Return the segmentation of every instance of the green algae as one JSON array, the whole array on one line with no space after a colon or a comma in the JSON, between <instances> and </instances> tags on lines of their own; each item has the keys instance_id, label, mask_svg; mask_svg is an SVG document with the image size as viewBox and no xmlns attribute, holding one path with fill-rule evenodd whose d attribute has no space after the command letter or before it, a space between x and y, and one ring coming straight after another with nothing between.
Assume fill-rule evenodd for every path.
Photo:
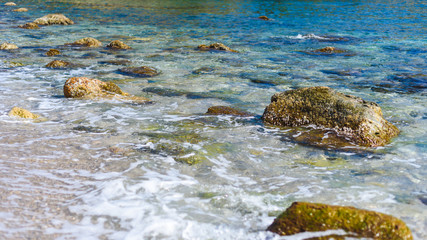
<instances>
[{"instance_id":1,"label":"green algae","mask_svg":"<svg viewBox=\"0 0 427 240\"><path fill-rule=\"evenodd\" d=\"M372 211L358 209L353 207L337 206L316 203L294 202L286 211L279 215L267 229L269 231L274 232L280 235L292 235L302 232L311 231L313 232L331 230L342 230L354 234L358 237L362 237L389 240L409 240L413 238L410 230L403 221L392 216Z\"/></svg>"}]
</instances>

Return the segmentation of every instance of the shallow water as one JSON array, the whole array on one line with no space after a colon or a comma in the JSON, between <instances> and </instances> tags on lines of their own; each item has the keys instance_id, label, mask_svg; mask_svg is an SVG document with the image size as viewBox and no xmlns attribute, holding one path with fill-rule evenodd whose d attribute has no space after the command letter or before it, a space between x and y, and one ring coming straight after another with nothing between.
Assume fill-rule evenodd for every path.
<instances>
[{"instance_id":1,"label":"shallow water","mask_svg":"<svg viewBox=\"0 0 427 240\"><path fill-rule=\"evenodd\" d=\"M404 220L412 231L415 239L427 239L427 190L426 186L427 132L426 25L426 4L422 1L346 1L123 1L119 3L91 0L81 1L16 1L18 7L27 7L29 12L11 12L15 7L0 6L0 43L11 42L19 46L18 50L0 51L0 197L0 235L7 239L303 239L308 234L281 238L265 230L277 215L296 200L353 206L390 214ZM384 116L401 130L401 134L385 147L352 151L319 149L291 141L284 130L264 126L259 119L274 93L295 88L322 85L375 102L381 106ZM141 105L115 100L73 100L64 98L62 88L65 81L73 76L86 76L117 83L125 92L153 99L153 104ZM119 38L134 49L125 51L112 51L102 48L76 50L63 45L88 36L106 43ZM135 78L117 73L121 66L102 63L109 60L129 60L132 66L146 65L158 68L163 74L150 78ZM77 23L70 26L48 26L35 31L15 27L50 13L63 13ZM205 116L206 109L214 105L227 105L253 113L256 117ZM38 122L10 118L7 114L13 106L21 106L48 119ZM196 50L197 45L221 42L240 53L202 52ZM71 69L54 70L43 67L54 59L61 59L82 65ZM328 46L348 50L347 54L315 54L311 51ZM49 58L43 54L51 48L58 48L63 54ZM201 162L193 166L182 162L189 159ZM262 15L268 16L271 21L257 19Z\"/></svg>"}]
</instances>

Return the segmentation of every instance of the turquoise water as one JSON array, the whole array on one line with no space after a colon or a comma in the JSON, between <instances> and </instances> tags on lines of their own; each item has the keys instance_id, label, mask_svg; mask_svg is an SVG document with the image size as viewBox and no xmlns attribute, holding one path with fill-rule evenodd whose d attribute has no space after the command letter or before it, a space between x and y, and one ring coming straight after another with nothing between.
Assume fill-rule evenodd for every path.
<instances>
[{"instance_id":1,"label":"turquoise water","mask_svg":"<svg viewBox=\"0 0 427 240\"><path fill-rule=\"evenodd\" d=\"M16 7L0 6L0 43L10 42L20 46L18 50L0 52L0 234L6 239L36 238L41 239L302 239L309 235L280 237L265 231L276 216L294 201L305 201L352 206L390 214L404 220L412 231L415 239L427 239L427 190L426 186L427 132L427 54L426 3L421 1L120 1L16 1ZM352 151L319 149L289 140L287 131L264 126L259 118L275 92L307 86L326 86L379 103L385 118L401 129L401 134L385 147ZM154 104L141 105L113 100L72 100L64 98L62 87L67 78L84 76L117 83L127 93L152 99ZM151 66L161 70L162 74L151 78L135 78L119 74L117 70L123 67L104 63L109 60L129 60L132 66ZM35 31L15 27L50 13L63 13L77 24L68 26L47 26ZM134 49L125 51L110 51L104 48L74 49L63 45L85 37L94 37L105 45L114 40L121 40ZM214 105L227 105L253 113L256 117L205 116L206 109ZM9 118L8 111L15 106L23 107L48 119L42 123ZM240 53L196 51L197 45L221 42ZM58 70L43 67L55 58L79 64L75 68ZM312 51L328 46L346 50L345 54L317 54ZM58 48L63 54L49 58L43 54L51 48ZM190 165L180 162L188 158L199 159L201 163ZM17 7L28 8L29 12L12 12ZM257 19L262 15L268 16L271 21Z\"/></svg>"}]
</instances>

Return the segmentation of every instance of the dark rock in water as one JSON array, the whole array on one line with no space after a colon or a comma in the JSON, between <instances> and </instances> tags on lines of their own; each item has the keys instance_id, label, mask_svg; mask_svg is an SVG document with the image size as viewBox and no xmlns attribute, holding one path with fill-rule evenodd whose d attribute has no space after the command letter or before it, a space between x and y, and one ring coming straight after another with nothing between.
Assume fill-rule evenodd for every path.
<instances>
[{"instance_id":1,"label":"dark rock in water","mask_svg":"<svg viewBox=\"0 0 427 240\"><path fill-rule=\"evenodd\" d=\"M99 61L98 63L102 64L117 65L130 65L132 62L130 60L126 60L122 59L124 60L111 60Z\"/></svg>"},{"instance_id":2,"label":"dark rock in water","mask_svg":"<svg viewBox=\"0 0 427 240\"><path fill-rule=\"evenodd\" d=\"M45 67L50 68L56 68L54 69L62 68L66 68L71 66L71 63L69 62L64 61L60 60L56 60L52 61L45 66Z\"/></svg>"},{"instance_id":3,"label":"dark rock in water","mask_svg":"<svg viewBox=\"0 0 427 240\"><path fill-rule=\"evenodd\" d=\"M316 203L294 202L288 209L277 217L267 230L283 236L288 235L292 235L303 232L315 232L331 230L345 230L347 236L362 238L372 238L380 240L388 240L392 239L407 240L412 240L413 236L410 230L403 221L392 216L386 214L344 206L336 206Z\"/></svg>"},{"instance_id":4,"label":"dark rock in water","mask_svg":"<svg viewBox=\"0 0 427 240\"><path fill-rule=\"evenodd\" d=\"M127 75L138 77L142 77L143 78L156 76L160 74L160 71L152 67L144 66L140 66L142 67L132 67L122 68L117 71L122 74Z\"/></svg>"},{"instance_id":5,"label":"dark rock in water","mask_svg":"<svg viewBox=\"0 0 427 240\"><path fill-rule=\"evenodd\" d=\"M89 52L84 54L80 57L82 58L87 59L94 59L103 57L103 55L97 52Z\"/></svg>"},{"instance_id":6,"label":"dark rock in water","mask_svg":"<svg viewBox=\"0 0 427 240\"><path fill-rule=\"evenodd\" d=\"M357 76L361 75L361 71L359 70L354 70L336 69L331 69L327 70L322 70L320 71L326 74L331 74L341 76Z\"/></svg>"},{"instance_id":7,"label":"dark rock in water","mask_svg":"<svg viewBox=\"0 0 427 240\"><path fill-rule=\"evenodd\" d=\"M271 19L266 16L261 16L259 17L258 18L258 19L265 20L267 21Z\"/></svg>"},{"instance_id":8,"label":"dark rock in water","mask_svg":"<svg viewBox=\"0 0 427 240\"><path fill-rule=\"evenodd\" d=\"M380 92L386 92L384 93L394 92L402 94L409 94L421 92L425 91L427 88L427 74L417 73L419 74L403 73L389 76L388 78L381 82L376 84L375 86L371 88L373 91Z\"/></svg>"},{"instance_id":9,"label":"dark rock in water","mask_svg":"<svg viewBox=\"0 0 427 240\"><path fill-rule=\"evenodd\" d=\"M161 96L171 97L182 96L187 94L187 93L183 91L166 88L156 87L146 87L148 88L144 88L143 91L146 92L154 93Z\"/></svg>"},{"instance_id":10,"label":"dark rock in water","mask_svg":"<svg viewBox=\"0 0 427 240\"><path fill-rule=\"evenodd\" d=\"M212 72L215 71L215 68L209 67L202 67L197 69L191 72L194 74L207 74Z\"/></svg>"},{"instance_id":11,"label":"dark rock in water","mask_svg":"<svg viewBox=\"0 0 427 240\"><path fill-rule=\"evenodd\" d=\"M61 54L59 50L55 49L51 49L44 54L48 56L53 56Z\"/></svg>"},{"instance_id":12,"label":"dark rock in water","mask_svg":"<svg viewBox=\"0 0 427 240\"><path fill-rule=\"evenodd\" d=\"M214 43L209 45L205 45L203 44L198 46L198 49L204 51L209 51L213 50L222 51L237 52L239 52L228 47L221 43Z\"/></svg>"},{"instance_id":13,"label":"dark rock in water","mask_svg":"<svg viewBox=\"0 0 427 240\"><path fill-rule=\"evenodd\" d=\"M308 88L302 88L274 94L271 99L271 103L266 108L262 117L264 123L279 126L287 126L291 127L304 126L316 126L315 128L334 130L337 134L346 138L350 141L362 146L373 147L385 145L390 139L398 135L399 131L395 126L383 118L381 109L376 103L364 101L363 99L354 96L342 94L327 87L312 87Z\"/></svg>"},{"instance_id":14,"label":"dark rock in water","mask_svg":"<svg viewBox=\"0 0 427 240\"><path fill-rule=\"evenodd\" d=\"M27 23L23 25L19 25L18 27L20 28L27 29L37 29L41 28L35 23L32 22L28 23Z\"/></svg>"},{"instance_id":15,"label":"dark rock in water","mask_svg":"<svg viewBox=\"0 0 427 240\"><path fill-rule=\"evenodd\" d=\"M47 15L42 17L35 20L34 23L40 25L52 25L56 24L63 25L70 25L74 24L74 22L62 14L49 14Z\"/></svg>"},{"instance_id":16,"label":"dark rock in water","mask_svg":"<svg viewBox=\"0 0 427 240\"><path fill-rule=\"evenodd\" d=\"M231 115L244 117L253 116L253 115L247 112L242 111L226 106L212 106L207 110L206 114L215 115Z\"/></svg>"},{"instance_id":17,"label":"dark rock in water","mask_svg":"<svg viewBox=\"0 0 427 240\"><path fill-rule=\"evenodd\" d=\"M105 47L112 49L121 50L127 49L131 49L132 48L119 40L115 40L111 42Z\"/></svg>"}]
</instances>

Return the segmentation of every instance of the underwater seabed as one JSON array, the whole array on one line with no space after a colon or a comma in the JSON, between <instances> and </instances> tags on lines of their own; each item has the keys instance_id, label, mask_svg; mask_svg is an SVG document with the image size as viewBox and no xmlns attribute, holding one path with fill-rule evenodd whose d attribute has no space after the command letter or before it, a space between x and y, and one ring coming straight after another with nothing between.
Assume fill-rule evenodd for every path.
<instances>
[{"instance_id":1,"label":"underwater seabed","mask_svg":"<svg viewBox=\"0 0 427 240\"><path fill-rule=\"evenodd\" d=\"M411 230L415 239L427 239L427 194L426 181L427 137L426 57L425 30L419 20L425 18L425 3L418 1L396 2L392 4L326 1L130 1L110 2L89 0L85 1L15 1L18 7L28 8L28 12L16 12L0 3L0 42L16 43L19 49L0 52L0 235L7 239L33 238L38 239L305 239L327 233L307 233L283 238L265 230L279 214L296 201L314 202L355 207L389 214L403 220ZM378 103L386 119L398 127L402 133L383 148L325 149L295 141L289 129L265 126L260 118L272 95L286 90L311 86L328 86L338 91ZM68 99L64 97L63 86L67 78L83 76L113 82L130 94L151 99L152 104L136 104L129 101ZM23 29L16 27L50 13L63 13L77 24L66 26L44 26L37 30ZM255 114L247 117L205 115L207 108L216 105L230 106ZM159 69L161 74L148 78L123 75L118 69L145 65ZM43 117L43 122L8 117L8 111L17 105ZM84 37L92 37L102 41L103 48L77 48L66 45ZM221 42L239 52L199 51L197 45ZM73 68L49 69L44 66L55 59L72 62ZM104 47L112 40L121 40L133 49L113 51ZM315 51L330 45L346 51L330 54ZM44 54L51 48L60 50L61 54L49 57ZM269 16L269 22L258 18L262 15Z\"/></svg>"}]
</instances>

